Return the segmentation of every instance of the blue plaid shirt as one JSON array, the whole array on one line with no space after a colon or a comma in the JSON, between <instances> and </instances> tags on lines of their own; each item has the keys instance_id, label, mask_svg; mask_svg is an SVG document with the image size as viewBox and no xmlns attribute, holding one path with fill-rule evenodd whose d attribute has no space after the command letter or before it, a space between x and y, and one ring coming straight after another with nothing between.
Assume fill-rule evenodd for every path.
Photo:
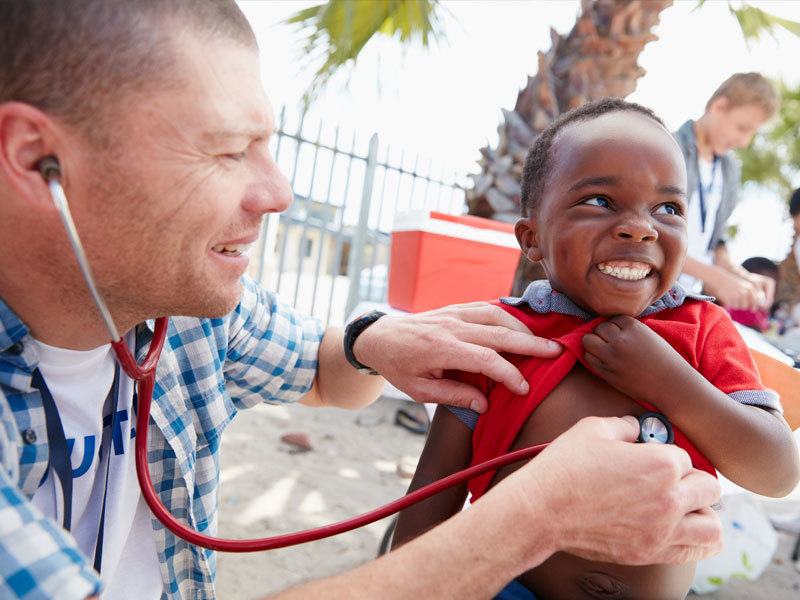
<instances>
[{"instance_id":1,"label":"blue plaid shirt","mask_svg":"<svg viewBox=\"0 0 800 600\"><path fill-rule=\"evenodd\" d=\"M244 279L242 301L228 317L218 319L172 318L157 373L148 444L148 459L152 480L162 502L176 518L199 531L215 534L217 522L220 436L237 411L261 403L295 402L311 388L318 365L318 351L323 332L320 322L301 316L249 279ZM39 393L30 383L39 358L27 328L0 299L0 576L0 598L84 598L100 592L100 580L67 532L32 506L30 502L49 464L45 417ZM215 561L214 552L186 544L153 519L153 527L164 586L164 598L204 599L214 597ZM145 323L137 331L137 356L142 359L153 332Z\"/></svg>"}]
</instances>

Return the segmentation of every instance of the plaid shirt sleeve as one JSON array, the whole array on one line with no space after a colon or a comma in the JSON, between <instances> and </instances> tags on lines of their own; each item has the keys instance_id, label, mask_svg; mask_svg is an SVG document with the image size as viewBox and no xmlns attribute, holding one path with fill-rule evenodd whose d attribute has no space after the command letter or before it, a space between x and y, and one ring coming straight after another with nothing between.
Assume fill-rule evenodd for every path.
<instances>
[{"instance_id":1,"label":"plaid shirt sleeve","mask_svg":"<svg viewBox=\"0 0 800 600\"><path fill-rule=\"evenodd\" d=\"M101 585L100 580L89 564L88 560L81 554L72 538L51 520L44 517L10 481L4 471L0 470L0 579L0 598L33 600L46 599L80 599L99 594Z\"/></svg>"},{"instance_id":2,"label":"plaid shirt sleeve","mask_svg":"<svg viewBox=\"0 0 800 600\"><path fill-rule=\"evenodd\" d=\"M228 349L224 368L227 388L236 407L241 409L265 402L276 404L297 401L311 389L317 372L319 347L324 331L320 321L302 315L278 299L277 295L266 290L252 280L245 278L243 282L243 294L239 305L228 318Z\"/></svg>"}]
</instances>

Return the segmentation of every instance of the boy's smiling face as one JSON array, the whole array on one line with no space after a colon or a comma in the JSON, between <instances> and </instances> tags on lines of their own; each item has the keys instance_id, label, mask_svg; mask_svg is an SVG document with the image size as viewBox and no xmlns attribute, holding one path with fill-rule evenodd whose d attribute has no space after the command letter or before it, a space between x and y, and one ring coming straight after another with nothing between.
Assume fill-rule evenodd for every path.
<instances>
[{"instance_id":1,"label":"boy's smiling face","mask_svg":"<svg viewBox=\"0 0 800 600\"><path fill-rule=\"evenodd\" d=\"M601 316L624 315L637 316L672 287L681 272L687 248L686 203L686 174L683 156L669 132L651 118L633 111L617 111L566 126L553 141L541 197L532 199L531 216L517 223L516 233L523 251L530 260L541 260L552 287L567 295L582 308Z\"/></svg>"}]
</instances>

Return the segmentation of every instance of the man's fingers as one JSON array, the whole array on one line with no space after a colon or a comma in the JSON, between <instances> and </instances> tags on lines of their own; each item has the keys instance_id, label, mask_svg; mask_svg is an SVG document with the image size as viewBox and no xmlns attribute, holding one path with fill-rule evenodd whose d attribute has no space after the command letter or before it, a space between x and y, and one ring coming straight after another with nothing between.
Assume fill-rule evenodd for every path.
<instances>
[{"instance_id":1,"label":"man's fingers","mask_svg":"<svg viewBox=\"0 0 800 600\"><path fill-rule=\"evenodd\" d=\"M470 385L446 379L437 380L429 379L420 380L413 393L413 398L418 402L423 402L441 404L470 409L483 414L488 408L488 401L481 391Z\"/></svg>"},{"instance_id":2,"label":"man's fingers","mask_svg":"<svg viewBox=\"0 0 800 600\"><path fill-rule=\"evenodd\" d=\"M502 326L479 324L464 322L461 326L457 335L461 341L490 348L498 352L503 352L517 354L525 356L534 355L538 356L542 355L547 356L558 354L557 349L551 349L548 340L534 336L529 332L521 332Z\"/></svg>"},{"instance_id":3,"label":"man's fingers","mask_svg":"<svg viewBox=\"0 0 800 600\"><path fill-rule=\"evenodd\" d=\"M684 477L680 480L678 487L678 497L680 498L682 511L686 513L704 509L710 506L719 500L721 493L721 488L718 480L709 474L695 469L690 469Z\"/></svg>"},{"instance_id":4,"label":"man's fingers","mask_svg":"<svg viewBox=\"0 0 800 600\"><path fill-rule=\"evenodd\" d=\"M483 374L498 383L505 385L508 389L517 394L527 394L529 390L529 385L518 369L492 349L473 344L464 343L460 347L460 356L454 356L452 369Z\"/></svg>"},{"instance_id":5,"label":"man's fingers","mask_svg":"<svg viewBox=\"0 0 800 600\"><path fill-rule=\"evenodd\" d=\"M581 420L574 427L575 430L581 429L580 436L595 436L607 439L628 442L632 442L636 440L639 434L639 424L637 419L632 416L627 416L623 417L588 417Z\"/></svg>"},{"instance_id":6,"label":"man's fingers","mask_svg":"<svg viewBox=\"0 0 800 600\"><path fill-rule=\"evenodd\" d=\"M539 356L544 358L558 355L561 350L560 345L555 342L538 337L532 334L527 326L500 307L483 302L470 305L463 305L449 312L450 316L457 318L466 323L504 328L524 335L527 341L524 345L520 354ZM497 336L489 330L486 337Z\"/></svg>"},{"instance_id":7,"label":"man's fingers","mask_svg":"<svg viewBox=\"0 0 800 600\"><path fill-rule=\"evenodd\" d=\"M679 563L704 559L717 554L722 548L722 526L718 515L708 507L688 514L678 524L671 537L673 544L667 551L666 562Z\"/></svg>"}]
</instances>

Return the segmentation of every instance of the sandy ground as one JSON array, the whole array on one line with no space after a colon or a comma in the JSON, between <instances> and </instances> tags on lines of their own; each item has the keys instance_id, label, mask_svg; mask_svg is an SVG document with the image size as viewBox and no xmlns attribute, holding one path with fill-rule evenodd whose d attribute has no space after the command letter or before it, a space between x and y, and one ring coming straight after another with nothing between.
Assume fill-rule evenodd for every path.
<instances>
[{"instance_id":1,"label":"sandy ground","mask_svg":"<svg viewBox=\"0 0 800 600\"><path fill-rule=\"evenodd\" d=\"M288 532L322 525L363 512L404 494L409 480L398 475L398 464L416 460L423 447L424 439L393 424L395 410L406 402L383 399L370 408L356 413L346 411L310 409L300 406L261 406L240 414L224 435L222 449L222 479L220 499L220 534L227 537L249 537ZM297 583L343 571L375 557L389 520L333 538L298 547L257 554L220 554L218 558L218 597L225 600L257 598ZM757 582L737 582L703 598L718 600L786 600L800 598L800 576L789 559L793 538L782 532L778 551L766 573ZM306 432L313 446L311 452L295 453L279 439L287 432ZM795 506L800 511L800 495Z\"/></svg>"}]
</instances>

